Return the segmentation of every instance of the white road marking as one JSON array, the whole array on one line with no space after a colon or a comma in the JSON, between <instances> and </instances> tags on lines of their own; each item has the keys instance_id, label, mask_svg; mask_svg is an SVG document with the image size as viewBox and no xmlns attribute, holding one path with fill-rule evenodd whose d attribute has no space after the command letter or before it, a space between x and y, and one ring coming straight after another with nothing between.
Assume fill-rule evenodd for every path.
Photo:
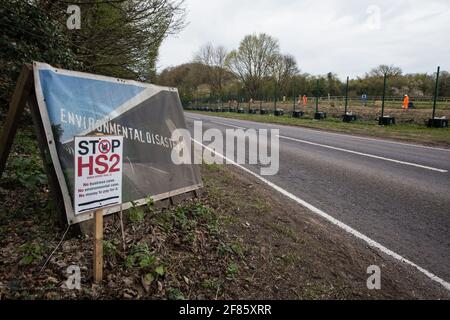
<instances>
[{"instance_id":1,"label":"white road marking","mask_svg":"<svg viewBox=\"0 0 450 320\"><path fill-rule=\"evenodd\" d=\"M203 120L200 118L194 117L190 115L187 115L186 117L193 120Z\"/></svg>"},{"instance_id":2,"label":"white road marking","mask_svg":"<svg viewBox=\"0 0 450 320\"><path fill-rule=\"evenodd\" d=\"M435 150L439 151L450 152L450 149L435 147L421 145L417 144L387 140L382 138L374 138L364 137L356 135L346 134L342 133L330 132L322 130L316 130L308 128L302 127L297 127L285 125L281 125L284 126L288 127L291 129L293 128L320 134L328 135L332 135L363 140L373 141L375 142L392 144L401 145L409 147L420 148Z\"/></svg>"},{"instance_id":3,"label":"white road marking","mask_svg":"<svg viewBox=\"0 0 450 320\"><path fill-rule=\"evenodd\" d=\"M234 165L244 171L250 174L280 193L316 214L347 232L367 243L370 246L399 261L415 268L433 281L434 281L440 284L450 292L450 283L414 263L382 245L344 223L298 197L250 170L238 164L232 160L199 142L194 139L191 139L196 143L202 146L209 151L214 153L225 160L229 163Z\"/></svg>"},{"instance_id":4,"label":"white road marking","mask_svg":"<svg viewBox=\"0 0 450 320\"><path fill-rule=\"evenodd\" d=\"M246 128L242 127L229 124L222 122L215 121L211 120L208 120L212 123L218 124L231 127L239 129L246 130Z\"/></svg>"},{"instance_id":5,"label":"white road marking","mask_svg":"<svg viewBox=\"0 0 450 320\"><path fill-rule=\"evenodd\" d=\"M191 119L203 121L208 121L212 123L218 124L231 127L239 129L246 130L246 128L238 126L232 125L227 123L216 121L211 120L207 119L193 118Z\"/></svg>"},{"instance_id":6,"label":"white road marking","mask_svg":"<svg viewBox=\"0 0 450 320\"><path fill-rule=\"evenodd\" d=\"M278 136L283 139L294 141L307 144L326 148L330 149L349 153L358 155L372 158L391 162L406 165L412 166L420 168L438 172L447 174L448 170L441 169L413 163L397 160L383 157L365 153L350 150L332 146L328 145L321 144L308 141L289 137L283 136Z\"/></svg>"},{"instance_id":7,"label":"white road marking","mask_svg":"<svg viewBox=\"0 0 450 320\"><path fill-rule=\"evenodd\" d=\"M140 166L146 169L151 168L153 170L166 175L170 175L171 174L170 172L159 169L153 166L150 166L144 163L137 163L134 165L139 166Z\"/></svg>"}]
</instances>

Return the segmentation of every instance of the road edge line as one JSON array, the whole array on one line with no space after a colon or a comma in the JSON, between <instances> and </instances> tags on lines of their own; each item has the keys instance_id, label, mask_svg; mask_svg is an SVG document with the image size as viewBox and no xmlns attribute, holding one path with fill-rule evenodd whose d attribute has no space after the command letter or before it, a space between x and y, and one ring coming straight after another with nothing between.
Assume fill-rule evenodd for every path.
<instances>
[{"instance_id":1,"label":"road edge line","mask_svg":"<svg viewBox=\"0 0 450 320\"><path fill-rule=\"evenodd\" d=\"M277 191L306 208L347 232L367 243L369 246L377 249L383 253L401 262L413 267L433 281L438 283L450 292L450 283L446 281L411 261L398 254L375 241L344 223L333 217L309 203L299 198L291 193L241 165L214 150L191 138L196 143L200 145L209 151L214 153L228 162L228 163L233 165L250 174Z\"/></svg>"}]
</instances>

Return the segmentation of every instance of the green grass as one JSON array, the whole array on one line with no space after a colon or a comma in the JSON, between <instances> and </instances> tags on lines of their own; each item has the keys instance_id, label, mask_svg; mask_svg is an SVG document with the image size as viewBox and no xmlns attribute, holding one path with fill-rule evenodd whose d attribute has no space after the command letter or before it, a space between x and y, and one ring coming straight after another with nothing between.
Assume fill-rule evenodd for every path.
<instances>
[{"instance_id":1,"label":"green grass","mask_svg":"<svg viewBox=\"0 0 450 320\"><path fill-rule=\"evenodd\" d=\"M306 118L301 119L293 118L287 115L281 117L277 117L272 115L258 115L231 113L212 113L196 111L188 111L197 113L228 118L253 121L257 122L296 126L352 134L367 136L401 140L411 142L415 142L430 145L437 145L450 147L450 129L446 128L444 129L428 128L424 125L410 124L400 124L392 126L387 126L383 127L378 125L375 121L371 122L367 121L358 121L350 123L344 123L341 119L331 118L319 121Z\"/></svg>"}]
</instances>

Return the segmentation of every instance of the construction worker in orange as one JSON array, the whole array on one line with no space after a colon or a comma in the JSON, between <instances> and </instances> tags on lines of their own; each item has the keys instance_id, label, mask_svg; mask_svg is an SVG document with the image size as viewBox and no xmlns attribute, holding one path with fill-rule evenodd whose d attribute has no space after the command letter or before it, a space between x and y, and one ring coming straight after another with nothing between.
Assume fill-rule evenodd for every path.
<instances>
[{"instance_id":1,"label":"construction worker in orange","mask_svg":"<svg viewBox=\"0 0 450 320\"><path fill-rule=\"evenodd\" d=\"M303 95L303 106L306 107L308 102L308 97L305 95Z\"/></svg>"},{"instance_id":2,"label":"construction worker in orange","mask_svg":"<svg viewBox=\"0 0 450 320\"><path fill-rule=\"evenodd\" d=\"M404 97L403 103L403 107L402 105L403 110L408 110L409 106L409 97L410 96L406 95Z\"/></svg>"}]
</instances>

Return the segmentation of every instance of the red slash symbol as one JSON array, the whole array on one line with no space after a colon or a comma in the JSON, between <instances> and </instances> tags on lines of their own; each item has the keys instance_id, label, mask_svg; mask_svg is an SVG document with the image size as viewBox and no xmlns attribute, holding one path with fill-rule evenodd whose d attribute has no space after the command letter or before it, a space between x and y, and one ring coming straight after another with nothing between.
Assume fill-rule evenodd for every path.
<instances>
[{"instance_id":1,"label":"red slash symbol","mask_svg":"<svg viewBox=\"0 0 450 320\"><path fill-rule=\"evenodd\" d=\"M107 140L101 140L99 144L99 149L100 153L104 154L108 153L111 149L111 143Z\"/></svg>"}]
</instances>

